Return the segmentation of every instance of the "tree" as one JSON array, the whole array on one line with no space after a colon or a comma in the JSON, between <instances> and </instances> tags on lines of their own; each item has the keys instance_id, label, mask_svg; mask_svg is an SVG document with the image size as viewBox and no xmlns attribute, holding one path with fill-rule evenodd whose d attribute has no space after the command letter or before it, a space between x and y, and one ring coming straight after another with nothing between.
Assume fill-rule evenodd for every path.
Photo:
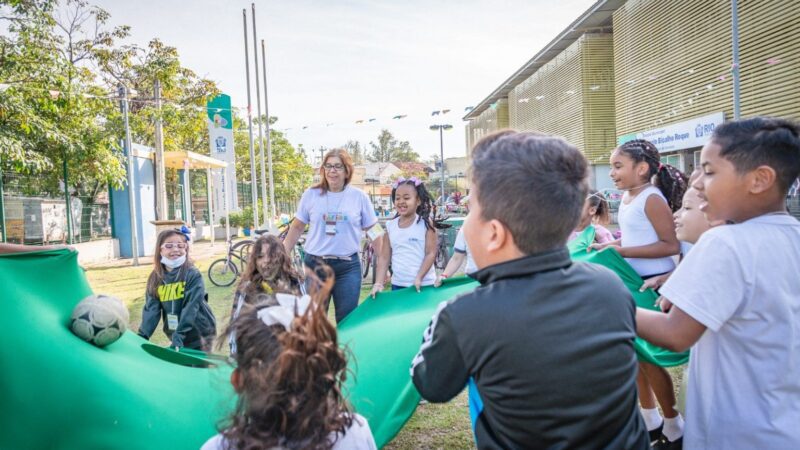
<instances>
[{"instance_id":1,"label":"tree","mask_svg":"<svg viewBox=\"0 0 800 450\"><path fill-rule=\"evenodd\" d=\"M419 161L419 156L411 147L408 141L399 141L386 129L382 129L378 137L377 143L370 141L371 152L367 157L370 162L391 162L395 161L414 162Z\"/></svg>"},{"instance_id":2,"label":"tree","mask_svg":"<svg viewBox=\"0 0 800 450\"><path fill-rule=\"evenodd\" d=\"M348 142L342 146L351 156L353 160L353 165L359 165L364 164L365 154L365 149L361 146L360 142L352 140L348 140Z\"/></svg>"},{"instance_id":3,"label":"tree","mask_svg":"<svg viewBox=\"0 0 800 450\"><path fill-rule=\"evenodd\" d=\"M282 132L270 127L270 134L273 165L273 177L276 200L295 200L308 187L313 176L313 169L308 163L303 152L294 148ZM250 170L249 135L247 131L246 120L234 114L234 148L236 156L236 166L237 180L247 182L251 181ZM257 128L260 119L263 124L266 119L264 115L254 120L254 150L256 158L256 179L258 183L261 179L260 166L260 149ZM277 121L277 117L271 116L269 120L271 126Z\"/></svg>"},{"instance_id":4,"label":"tree","mask_svg":"<svg viewBox=\"0 0 800 450\"><path fill-rule=\"evenodd\" d=\"M54 0L4 1L0 6L1 20L8 21L8 35L0 36L0 79L7 84L0 94L0 157L4 168L27 174L38 175L35 179L43 189L54 194L60 190L59 181L63 176L62 166L67 165L70 185L93 197L106 181L119 186L126 174L114 146L116 139L109 129L107 117L114 114L115 105L106 99L107 89L97 84L95 74L89 67L95 52L114 44L114 40L128 35L125 26L106 31L107 13L100 8L89 8L83 1L69 1L63 14L56 14ZM92 28L89 34L84 28Z\"/></svg>"}]
</instances>

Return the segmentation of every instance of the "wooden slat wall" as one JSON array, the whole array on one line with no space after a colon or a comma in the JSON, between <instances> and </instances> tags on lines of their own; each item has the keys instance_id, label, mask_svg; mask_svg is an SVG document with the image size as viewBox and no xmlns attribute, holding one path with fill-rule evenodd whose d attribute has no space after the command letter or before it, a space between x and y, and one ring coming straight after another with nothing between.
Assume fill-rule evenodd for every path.
<instances>
[{"instance_id":1,"label":"wooden slat wall","mask_svg":"<svg viewBox=\"0 0 800 450\"><path fill-rule=\"evenodd\" d=\"M510 127L520 130L536 131L562 136L582 150L590 161L605 163L615 141L614 128L614 100L613 39L610 34L584 34L584 35L555 58L513 89L509 96Z\"/></svg>"},{"instance_id":2,"label":"wooden slat wall","mask_svg":"<svg viewBox=\"0 0 800 450\"><path fill-rule=\"evenodd\" d=\"M582 66L583 118L584 136L584 145L583 150L590 163L607 164L611 151L615 146L616 141L615 130L615 114L613 52L613 36L609 34L585 34L583 37Z\"/></svg>"},{"instance_id":3,"label":"wooden slat wall","mask_svg":"<svg viewBox=\"0 0 800 450\"><path fill-rule=\"evenodd\" d=\"M509 105L510 127L519 130L534 131L561 136L578 147L583 148L584 143L581 84L581 53L583 40L579 39L552 60L543 66L509 93Z\"/></svg>"},{"instance_id":4,"label":"wooden slat wall","mask_svg":"<svg viewBox=\"0 0 800 450\"><path fill-rule=\"evenodd\" d=\"M800 119L800 39L800 2L793 0L739 0L741 97L741 112L743 117L758 115L766 115L790 118L796 120Z\"/></svg>"},{"instance_id":5,"label":"wooden slat wall","mask_svg":"<svg viewBox=\"0 0 800 450\"><path fill-rule=\"evenodd\" d=\"M731 33L730 2L719 0L676 0L668 2L653 0L630 0L614 14L614 44L616 77L617 135L640 131L724 110L727 120L733 117L732 79L729 72L731 65ZM800 119L800 3L795 0L739 0L741 99L741 116L768 115Z\"/></svg>"},{"instance_id":6,"label":"wooden slat wall","mask_svg":"<svg viewBox=\"0 0 800 450\"><path fill-rule=\"evenodd\" d=\"M730 14L730 2L721 0L630 0L613 14L616 110L616 135L641 131L718 111L730 112L732 91L729 73L731 49ZM718 77L728 75L724 81Z\"/></svg>"},{"instance_id":7,"label":"wooden slat wall","mask_svg":"<svg viewBox=\"0 0 800 450\"><path fill-rule=\"evenodd\" d=\"M467 150L469 155L474 144L484 136L496 131L509 127L509 115L508 100L504 98L497 101L495 107L488 108L484 111L476 118L471 120L467 125Z\"/></svg>"}]
</instances>

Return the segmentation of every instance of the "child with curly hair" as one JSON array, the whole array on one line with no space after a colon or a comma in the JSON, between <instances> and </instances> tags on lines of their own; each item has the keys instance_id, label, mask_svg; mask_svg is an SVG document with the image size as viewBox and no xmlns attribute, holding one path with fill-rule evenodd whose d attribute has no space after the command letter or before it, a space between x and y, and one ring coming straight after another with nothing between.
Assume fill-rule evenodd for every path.
<instances>
[{"instance_id":1,"label":"child with curly hair","mask_svg":"<svg viewBox=\"0 0 800 450\"><path fill-rule=\"evenodd\" d=\"M327 318L324 304L333 282L333 274L326 268L325 281L312 297L277 293L272 296L274 301L245 306L226 331L226 336L234 335L238 351L233 356L237 365L231 376L231 383L238 394L238 401L234 412L225 422L220 433L203 444L202 450L270 448L299 449L377 449L369 425L363 417L351 411L342 392L346 371L346 358L338 343L336 329Z\"/></svg>"}]
</instances>

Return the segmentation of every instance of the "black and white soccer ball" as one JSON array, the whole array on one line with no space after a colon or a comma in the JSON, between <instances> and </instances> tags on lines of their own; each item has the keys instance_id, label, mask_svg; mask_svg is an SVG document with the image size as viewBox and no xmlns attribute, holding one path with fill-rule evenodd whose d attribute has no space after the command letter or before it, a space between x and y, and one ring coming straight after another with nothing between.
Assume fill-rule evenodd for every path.
<instances>
[{"instance_id":1,"label":"black and white soccer ball","mask_svg":"<svg viewBox=\"0 0 800 450\"><path fill-rule=\"evenodd\" d=\"M104 347L118 340L126 330L129 319L129 313L120 299L106 295L100 294L86 297L76 305L71 315L70 328L73 333L85 341L99 347Z\"/></svg>"}]
</instances>

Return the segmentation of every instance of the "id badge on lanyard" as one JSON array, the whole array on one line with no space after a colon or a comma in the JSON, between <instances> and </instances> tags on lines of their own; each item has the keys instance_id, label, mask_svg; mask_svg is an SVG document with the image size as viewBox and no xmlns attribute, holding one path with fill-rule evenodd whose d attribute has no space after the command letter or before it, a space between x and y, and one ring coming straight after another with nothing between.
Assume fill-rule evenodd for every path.
<instances>
[{"instance_id":1,"label":"id badge on lanyard","mask_svg":"<svg viewBox=\"0 0 800 450\"><path fill-rule=\"evenodd\" d=\"M336 235L336 228L337 214L333 213L328 213L324 215L325 223L325 234L331 236Z\"/></svg>"},{"instance_id":2,"label":"id badge on lanyard","mask_svg":"<svg viewBox=\"0 0 800 450\"><path fill-rule=\"evenodd\" d=\"M178 315L174 314L167 314L168 329L172 331L176 331L178 328L179 319Z\"/></svg>"}]
</instances>

